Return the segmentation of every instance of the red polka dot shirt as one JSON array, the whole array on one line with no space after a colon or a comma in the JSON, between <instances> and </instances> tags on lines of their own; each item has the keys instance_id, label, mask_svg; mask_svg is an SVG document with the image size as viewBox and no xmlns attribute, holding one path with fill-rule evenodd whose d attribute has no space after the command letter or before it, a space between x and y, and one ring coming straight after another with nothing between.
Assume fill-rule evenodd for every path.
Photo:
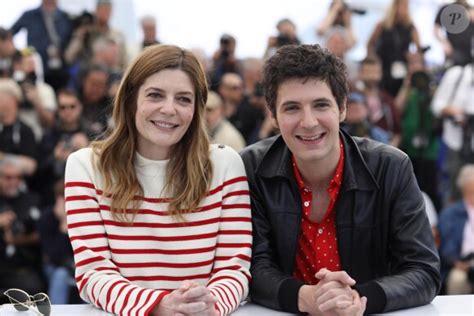
<instances>
[{"instance_id":1,"label":"red polka dot shirt","mask_svg":"<svg viewBox=\"0 0 474 316\"><path fill-rule=\"evenodd\" d=\"M341 187L344 165L344 150L343 143L340 141L340 158L334 174L327 189L330 196L330 201L324 217L321 223L313 222L308 218L311 212L312 192L306 186L298 169L294 156L292 157L294 174L298 184L301 196L303 212L301 222L301 232L298 241L298 246L295 264L294 276L305 283L313 285L318 283L318 279L314 276L322 267L332 271L337 271L341 270L340 261L337 244L335 217L334 207Z\"/></svg>"}]
</instances>

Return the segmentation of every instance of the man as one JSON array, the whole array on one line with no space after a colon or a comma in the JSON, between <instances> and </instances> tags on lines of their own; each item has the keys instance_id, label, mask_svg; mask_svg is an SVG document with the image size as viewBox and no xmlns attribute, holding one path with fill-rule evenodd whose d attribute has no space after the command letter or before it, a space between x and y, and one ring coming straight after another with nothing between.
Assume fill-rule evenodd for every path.
<instances>
[{"instance_id":1,"label":"man","mask_svg":"<svg viewBox=\"0 0 474 316\"><path fill-rule=\"evenodd\" d=\"M338 128L345 117L348 87L344 63L319 45L284 46L265 63L263 85L267 103L282 135L263 140L243 150L241 154L245 164L252 198L253 244L251 298L254 302L286 312L304 312L314 315L357 315L387 311L425 304L431 301L437 293L440 285L439 259L425 212L423 198L415 179L409 158L396 148L366 139L349 136Z\"/></svg>"},{"instance_id":2,"label":"man","mask_svg":"<svg viewBox=\"0 0 474 316\"><path fill-rule=\"evenodd\" d=\"M30 293L37 293L44 290L44 286L41 273L41 254L39 244L39 236L36 228L38 224L40 213L38 206L39 196L25 188L22 167L15 159L8 157L0 160L0 289L17 288L22 289ZM3 297L0 301L2 303Z\"/></svg>"},{"instance_id":3,"label":"man","mask_svg":"<svg viewBox=\"0 0 474 316\"><path fill-rule=\"evenodd\" d=\"M70 20L67 13L58 8L57 0L42 0L39 8L34 9L24 12L20 18L15 22L11 29L13 36L23 29L27 30L27 45L33 47L37 50L41 57L45 74L45 81L56 89L64 86L67 81L68 76L65 63L63 63L63 53L71 37L72 27Z\"/></svg>"},{"instance_id":4,"label":"man","mask_svg":"<svg viewBox=\"0 0 474 316\"><path fill-rule=\"evenodd\" d=\"M245 147L245 140L239 131L225 118L222 99L216 92L210 91L208 95L206 106L206 112L205 117L207 130L211 143L223 144L229 146L238 152Z\"/></svg>"},{"instance_id":5,"label":"man","mask_svg":"<svg viewBox=\"0 0 474 316\"><path fill-rule=\"evenodd\" d=\"M11 32L4 28L0 26L0 78L8 78L12 76L13 72L13 61L15 57L19 55L19 53L15 47L12 36Z\"/></svg>"},{"instance_id":6,"label":"man","mask_svg":"<svg viewBox=\"0 0 474 316\"><path fill-rule=\"evenodd\" d=\"M18 113L19 109L19 104L23 99L21 89L17 83L11 79L0 79L0 159L9 157L16 161L21 167L23 175L32 176L35 172L37 168L37 147L33 132L19 117Z\"/></svg>"},{"instance_id":7,"label":"man","mask_svg":"<svg viewBox=\"0 0 474 316\"><path fill-rule=\"evenodd\" d=\"M385 130L390 133L391 139L390 144L396 147L398 147L400 143L401 132L400 123L400 115L395 105L393 98L385 91L380 88L380 84L383 74L381 61L376 57L368 57L361 61L358 77L362 85L362 90L365 95L370 113L370 117L371 123Z\"/></svg>"},{"instance_id":8,"label":"man","mask_svg":"<svg viewBox=\"0 0 474 316\"><path fill-rule=\"evenodd\" d=\"M443 277L446 278L446 290L448 295L470 294L474 294L474 244L472 241L474 238L474 164L466 164L461 168L457 180L457 184L462 194L462 199L450 205L441 212L439 223L439 229L441 241L440 254L443 266L442 267Z\"/></svg>"},{"instance_id":9,"label":"man","mask_svg":"<svg viewBox=\"0 0 474 316\"><path fill-rule=\"evenodd\" d=\"M464 66L453 66L446 71L433 97L431 105L431 109L436 117L442 118L443 123L442 136L442 140L448 149L444 166L449 177L450 186L449 184L448 202L452 202L460 199L461 194L456 185L456 180L461 166L467 163L474 163L474 104L472 100L473 93L474 63L471 63Z\"/></svg>"},{"instance_id":10,"label":"man","mask_svg":"<svg viewBox=\"0 0 474 316\"><path fill-rule=\"evenodd\" d=\"M219 95L222 97L224 104L224 113L229 122L233 124L237 128L244 138L246 143L249 144L254 143L256 139L256 134L261 121L263 121L263 116L260 110L249 103L249 98L244 93L244 83L240 75L233 73L226 73L222 76L218 90Z\"/></svg>"}]
</instances>

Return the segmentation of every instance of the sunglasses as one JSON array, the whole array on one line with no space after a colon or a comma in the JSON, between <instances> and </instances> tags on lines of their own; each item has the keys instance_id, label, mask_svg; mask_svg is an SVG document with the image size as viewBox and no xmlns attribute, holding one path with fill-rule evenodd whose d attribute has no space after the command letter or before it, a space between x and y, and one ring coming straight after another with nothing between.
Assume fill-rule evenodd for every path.
<instances>
[{"instance_id":1,"label":"sunglasses","mask_svg":"<svg viewBox=\"0 0 474 316\"><path fill-rule=\"evenodd\" d=\"M31 310L39 316L49 316L51 312L51 303L48 296L44 293L38 293L32 296L20 289L13 288L5 291L3 294L9 298L10 302L17 311L24 311Z\"/></svg>"},{"instance_id":2,"label":"sunglasses","mask_svg":"<svg viewBox=\"0 0 474 316\"><path fill-rule=\"evenodd\" d=\"M76 108L78 106L74 104L69 105L67 104L61 104L58 106L59 110L63 110L68 109L72 110Z\"/></svg>"}]
</instances>

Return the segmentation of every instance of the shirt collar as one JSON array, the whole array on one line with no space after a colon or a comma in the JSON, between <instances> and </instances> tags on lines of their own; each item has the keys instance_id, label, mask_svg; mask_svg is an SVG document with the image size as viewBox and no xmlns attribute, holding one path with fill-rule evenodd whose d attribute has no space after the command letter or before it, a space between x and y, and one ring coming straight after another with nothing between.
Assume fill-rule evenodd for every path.
<instances>
[{"instance_id":1,"label":"shirt collar","mask_svg":"<svg viewBox=\"0 0 474 316\"><path fill-rule=\"evenodd\" d=\"M328 191L335 189L340 188L342 183L344 166L344 147L343 142L340 138L339 142L340 144L340 154L338 163L334 174L331 180L327 189ZM300 172L297 166L295 157L292 153L291 158L292 162L293 170L299 189L302 190L306 189L309 190L305 184Z\"/></svg>"}]
</instances>

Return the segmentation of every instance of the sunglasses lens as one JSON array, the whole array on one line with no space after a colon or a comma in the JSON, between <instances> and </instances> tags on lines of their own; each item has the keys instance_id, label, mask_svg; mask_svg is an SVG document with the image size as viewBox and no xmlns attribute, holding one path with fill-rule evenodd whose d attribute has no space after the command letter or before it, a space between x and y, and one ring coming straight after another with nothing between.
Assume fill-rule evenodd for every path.
<instances>
[{"instance_id":1,"label":"sunglasses lens","mask_svg":"<svg viewBox=\"0 0 474 316\"><path fill-rule=\"evenodd\" d=\"M51 304L49 299L47 295L43 293L38 293L33 296L33 298L39 312L43 314L45 316L49 316L51 311Z\"/></svg>"},{"instance_id":2,"label":"sunglasses lens","mask_svg":"<svg viewBox=\"0 0 474 316\"><path fill-rule=\"evenodd\" d=\"M27 311L28 309L29 296L24 292L19 290L13 289L12 289L5 292L5 295L7 295L10 301L13 305L16 310L19 311ZM21 303L23 304L18 304Z\"/></svg>"}]
</instances>

